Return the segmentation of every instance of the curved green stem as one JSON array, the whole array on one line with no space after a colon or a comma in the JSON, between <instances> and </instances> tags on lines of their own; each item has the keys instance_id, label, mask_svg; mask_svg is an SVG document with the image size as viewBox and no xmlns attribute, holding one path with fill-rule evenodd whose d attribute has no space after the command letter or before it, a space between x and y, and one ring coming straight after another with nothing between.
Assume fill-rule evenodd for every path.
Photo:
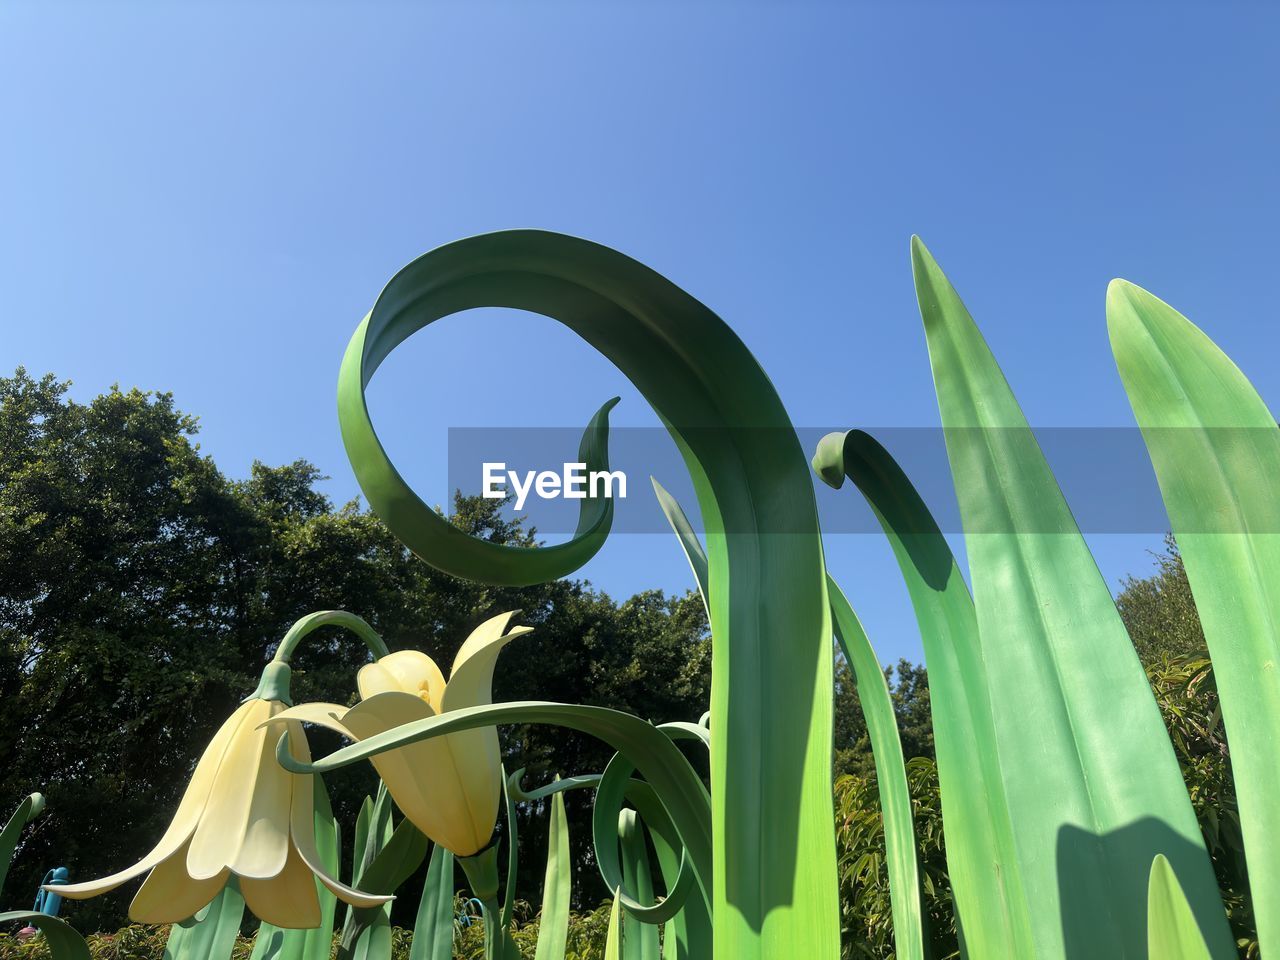
<instances>
[{"instance_id":1,"label":"curved green stem","mask_svg":"<svg viewBox=\"0 0 1280 960\"><path fill-rule=\"evenodd\" d=\"M497 862L497 844L492 844L484 850L470 857L457 857L456 861L463 870L474 897L482 902L485 934L485 960L503 960L504 954L506 919L498 900L499 888L499 878Z\"/></svg>"},{"instance_id":2,"label":"curved green stem","mask_svg":"<svg viewBox=\"0 0 1280 960\"><path fill-rule=\"evenodd\" d=\"M639 770L665 806L681 845L687 853L707 905L711 906L713 852L711 806L708 790L681 751L666 734L639 718L610 708L531 701L469 707L448 712L393 728L349 745L311 764L292 757L288 744L289 735L286 731L277 743L277 761L294 773L323 774L388 751L457 731L507 723L545 723L577 730L605 741ZM467 859L477 858L459 858L459 864L467 871ZM497 880L494 866L493 892L496 897ZM474 888L479 884L468 870Z\"/></svg>"},{"instance_id":3,"label":"curved green stem","mask_svg":"<svg viewBox=\"0 0 1280 960\"><path fill-rule=\"evenodd\" d=\"M273 658L272 663L287 663L301 641L315 630L325 626L338 626L354 632L365 644L376 659L386 656L390 652L382 639L365 620L348 612L339 610L316 611L303 617L295 622L282 640Z\"/></svg>"}]
</instances>

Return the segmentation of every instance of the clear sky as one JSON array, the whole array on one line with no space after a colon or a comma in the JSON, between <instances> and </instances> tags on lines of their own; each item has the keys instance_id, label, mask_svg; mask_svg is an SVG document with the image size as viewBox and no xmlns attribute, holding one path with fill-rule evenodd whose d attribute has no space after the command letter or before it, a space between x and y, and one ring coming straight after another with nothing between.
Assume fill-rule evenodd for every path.
<instances>
[{"instance_id":1,"label":"clear sky","mask_svg":"<svg viewBox=\"0 0 1280 960\"><path fill-rule=\"evenodd\" d=\"M637 257L703 300L735 328L770 374L797 426L936 426L937 413L910 276L908 236L921 233L965 297L1035 426L1125 426L1132 421L1107 345L1103 308L1106 281L1121 275L1151 289L1197 321L1244 369L1274 407L1280 402L1275 286L1280 210L1280 15L1266 3L809 3L235 4L9 3L0 6L0 291L5 307L0 364L72 379L82 400L114 384L168 390L202 422L201 445L229 475L245 476L252 461L312 460L333 478L326 489L338 501L358 493L338 436L333 390L343 346L386 279L413 256L458 237L518 225L590 237ZM370 391L378 429L404 473L432 503L446 497L445 428L464 425L578 426L609 395L622 394L616 424L654 424L644 402L610 365L553 322L516 313L490 316L483 332L460 316L433 326L392 356ZM830 535L828 557L884 659L921 656L913 619L888 551L879 536ZM581 574L614 594L690 585L686 565L667 536L617 535ZM1152 535L1092 537L1107 580L1148 569Z\"/></svg>"}]
</instances>

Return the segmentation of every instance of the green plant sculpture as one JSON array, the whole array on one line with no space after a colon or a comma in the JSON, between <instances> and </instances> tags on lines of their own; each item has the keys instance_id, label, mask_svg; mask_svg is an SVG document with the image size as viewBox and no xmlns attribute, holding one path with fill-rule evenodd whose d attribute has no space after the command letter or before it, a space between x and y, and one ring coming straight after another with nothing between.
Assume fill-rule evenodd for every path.
<instances>
[{"instance_id":1,"label":"green plant sculpture","mask_svg":"<svg viewBox=\"0 0 1280 960\"><path fill-rule=\"evenodd\" d=\"M67 898L94 896L149 871L130 911L137 920L171 923L171 960L227 960L245 907L263 920L250 960L327 960L339 899L348 905L338 938L338 960L392 960L391 898L426 865L409 960L446 960L454 954L454 863L467 880L489 960L566 960L573 892L566 791L592 791L592 859L612 897L602 955L619 960L835 960L842 955L832 807L832 682L836 646L855 678L872 749L880 805L843 818L880 846L841 878L888 875L875 936L886 944L891 912L895 960L924 960L931 942L921 891L936 899L941 845L936 806L921 803L933 765L905 758L886 676L849 598L826 574L813 479L791 423L766 375L731 329L706 307L643 265L597 243L524 229L475 237L433 250L395 274L355 332L341 365L337 402L345 447L368 503L403 544L439 571L493 585L525 586L573 573L602 547L614 519L610 498L584 497L574 537L556 546L515 548L468 536L421 500L392 465L371 423L364 390L397 345L437 319L476 307L524 308L559 320L611 360L654 406L690 471L705 531L701 538L678 503L655 481L658 503L676 535L708 613L712 637L711 701L706 716L661 723L602 706L542 701L490 702L498 653L526 632L509 612L485 619L462 645L448 677L424 650L390 652L368 622L338 610L305 616L285 635L260 684L206 749L167 833L139 864L106 878L57 888ZM916 614L928 668L947 872L960 954L968 960L1227 960L1237 956L1211 861L1168 732L1114 602L1020 406L961 298L918 238L911 251L916 290L964 534L971 588L928 506L886 448L858 429L824 437L811 468L831 488L852 480L887 536ZM1117 364L1152 461L1202 618L1220 690L1263 957L1280 958L1280 678L1280 427L1240 370L1194 325L1145 291L1118 280L1107 294L1107 318ZM496 726L543 723L593 735L616 751L603 770L566 771L538 787L504 775ZM300 641L323 625L351 630L373 655L353 681L353 705L291 702L289 658ZM383 782L357 820L349 884L338 877L338 834L320 776L369 759ZM516 915L520 805L549 822L536 942ZM584 430L578 457L592 469L608 468L609 400ZM87 960L85 942L67 925L40 920L56 960ZM351 741L326 757L311 758L304 723L335 729ZM5 863L37 801L30 799L0 837ZM932 842L922 871L919 838ZM873 955L856 941L846 956Z\"/></svg>"},{"instance_id":2,"label":"green plant sculpture","mask_svg":"<svg viewBox=\"0 0 1280 960\"><path fill-rule=\"evenodd\" d=\"M396 471L373 430L363 390L393 347L439 318L475 307L513 307L540 313L564 323L618 366L652 404L678 445L693 478L707 532L713 647L711 816L715 838L701 880L712 901L716 956L738 960L778 955L834 956L838 951L831 815L831 627L816 507L803 451L774 389L750 352L719 317L658 274L613 250L579 239L538 231L512 231L471 238L439 248L411 263L390 281L350 342L339 378L339 414L348 455L369 503L396 535L428 563L453 574L490 583L525 584L562 576L580 567L602 544L610 519L608 501L584 500L578 535L558 546L517 551L463 536L417 497ZM604 463L607 403L587 430L580 459L590 465ZM762 702L787 703L786 711L761 711Z\"/></svg>"}]
</instances>

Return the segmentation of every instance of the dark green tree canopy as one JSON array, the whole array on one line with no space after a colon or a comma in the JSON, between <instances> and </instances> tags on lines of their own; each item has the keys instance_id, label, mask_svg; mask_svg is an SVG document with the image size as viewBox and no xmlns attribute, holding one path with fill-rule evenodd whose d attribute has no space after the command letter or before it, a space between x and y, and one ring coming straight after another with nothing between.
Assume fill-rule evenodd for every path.
<instances>
[{"instance_id":1,"label":"dark green tree canopy","mask_svg":"<svg viewBox=\"0 0 1280 960\"><path fill-rule=\"evenodd\" d=\"M373 516L353 502L335 507L318 487L320 472L304 460L277 467L253 463L248 480L229 480L196 445L197 421L177 410L170 394L115 389L86 403L75 402L52 375L36 380L22 370L0 381L0 711L0 795L17 797L39 788L48 795L49 813L29 835L7 886L10 902L26 902L46 868L66 864L77 879L101 875L134 862L162 833L200 753L218 727L253 686L289 624L312 609L343 608L366 618L394 649L410 646L428 651L446 669L471 628L498 611L520 608L522 621L537 628L498 663L494 697L554 699L605 704L657 719L696 720L707 707L710 645L700 599L646 592L621 603L577 580L523 589L492 589L440 574L410 555ZM316 634L295 658L294 699L354 702L354 673L368 658L363 646L331 631ZM515 726L502 731L510 766L527 766L531 783L560 772L599 772L611 753L590 738ZM501 516L499 501L457 497L451 520L468 532L502 543L532 545L536 533ZM374 780L371 769L328 778L336 812L349 821ZM131 889L74 906L82 928L108 928L122 917ZM586 794L569 796L580 864L589 865ZM542 845L542 815L531 811L521 836ZM541 857L529 856L530 889L538 887ZM321 753L335 747L320 732L313 745Z\"/></svg>"}]
</instances>

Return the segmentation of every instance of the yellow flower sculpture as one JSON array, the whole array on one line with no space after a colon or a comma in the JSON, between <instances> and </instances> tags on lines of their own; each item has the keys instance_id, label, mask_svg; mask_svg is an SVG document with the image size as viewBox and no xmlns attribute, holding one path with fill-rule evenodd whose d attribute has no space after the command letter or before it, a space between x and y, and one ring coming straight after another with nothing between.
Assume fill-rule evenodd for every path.
<instances>
[{"instance_id":1,"label":"yellow flower sculpture","mask_svg":"<svg viewBox=\"0 0 1280 960\"><path fill-rule=\"evenodd\" d=\"M283 663L269 664L258 691L228 718L204 752L168 829L150 853L131 867L96 881L56 887L57 894L79 900L104 893L147 871L151 872L130 904L129 917L139 923L175 923L190 917L212 900L234 874L248 908L261 919L283 928L318 927L321 917L315 882L317 878L341 900L358 907L378 906L391 897L368 895L345 885L325 871L317 851L314 829L314 785L311 776L287 772L275 759L275 742L264 725L286 708L289 667ZM289 724L295 757L310 760L300 723Z\"/></svg>"},{"instance_id":2,"label":"yellow flower sculpture","mask_svg":"<svg viewBox=\"0 0 1280 960\"><path fill-rule=\"evenodd\" d=\"M490 618L471 634L456 655L448 681L432 658L414 649L392 653L362 668L357 680L362 702L349 709L335 704L319 703L303 704L276 715L273 722L307 721L331 728L354 740L362 740L390 729L458 709L490 703L493 672L499 651L514 638L532 632L529 627L506 628L515 611ZM489 844L497 819L502 783L502 769L496 728L489 727L459 732L398 748L371 758L375 768L404 815L427 836L459 857L471 857Z\"/></svg>"}]
</instances>

